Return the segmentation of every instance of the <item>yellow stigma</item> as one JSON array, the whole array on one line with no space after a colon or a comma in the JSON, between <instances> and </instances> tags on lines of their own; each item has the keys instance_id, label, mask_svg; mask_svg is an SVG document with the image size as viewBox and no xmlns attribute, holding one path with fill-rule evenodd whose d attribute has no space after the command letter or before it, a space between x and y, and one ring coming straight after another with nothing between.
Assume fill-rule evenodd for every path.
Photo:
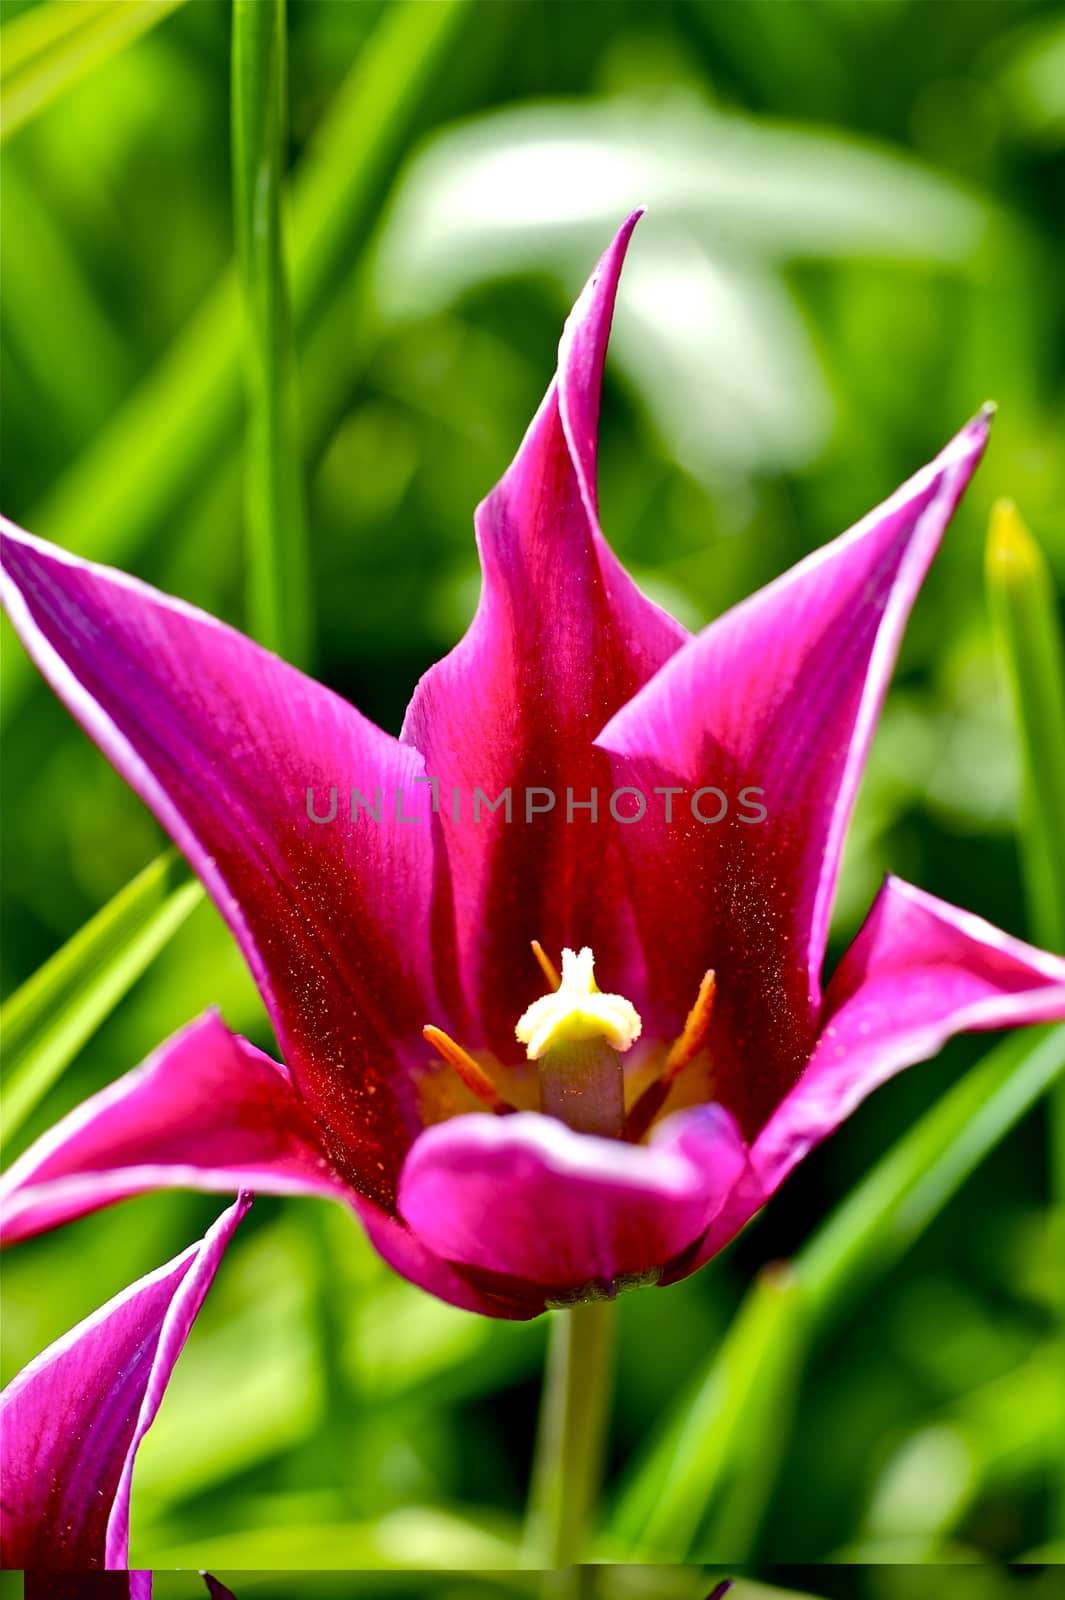
<instances>
[{"instance_id":1,"label":"yellow stigma","mask_svg":"<svg viewBox=\"0 0 1065 1600\"><path fill-rule=\"evenodd\" d=\"M621 996L601 993L594 980L594 957L590 948L584 947L577 953L567 948L563 950L561 983L557 991L535 1001L522 1016L515 1029L517 1040L526 1045L528 1059L536 1061L556 1045L601 1039L619 1054L629 1050L639 1037L642 1026L640 1016L630 1002Z\"/></svg>"}]
</instances>

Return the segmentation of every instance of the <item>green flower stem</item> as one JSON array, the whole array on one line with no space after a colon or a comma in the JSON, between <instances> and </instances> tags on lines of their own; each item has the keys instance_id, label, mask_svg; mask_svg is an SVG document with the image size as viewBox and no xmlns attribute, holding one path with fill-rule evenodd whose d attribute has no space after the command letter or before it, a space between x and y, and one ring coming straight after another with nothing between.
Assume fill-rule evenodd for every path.
<instances>
[{"instance_id":1,"label":"green flower stem","mask_svg":"<svg viewBox=\"0 0 1065 1600\"><path fill-rule=\"evenodd\" d=\"M553 1312L526 1537L529 1562L551 1570L569 1567L582 1559L600 1488L612 1380L615 1306L604 1299Z\"/></svg>"},{"instance_id":2,"label":"green flower stem","mask_svg":"<svg viewBox=\"0 0 1065 1600\"><path fill-rule=\"evenodd\" d=\"M251 630L262 643L298 664L307 665L311 655L311 604L291 346L291 323L282 244L282 191L286 110L285 0L234 0L232 67L232 158L236 234L245 301L245 364L248 410L246 502L249 589L248 607Z\"/></svg>"},{"instance_id":3,"label":"green flower stem","mask_svg":"<svg viewBox=\"0 0 1065 1600\"><path fill-rule=\"evenodd\" d=\"M1042 551L1011 502L996 504L990 523L986 562L988 593L994 625L1009 684L1022 765L1023 804L1019 846L1031 927L1037 943L1065 953L1065 655L1051 575ZM1050 1139L1053 1191L1057 1206L1065 1208L1065 1083L1050 1098ZM1065 1538L1065 1475L1063 1471L1051 1533ZM1059 1309L1065 1330L1065 1295Z\"/></svg>"}]
</instances>

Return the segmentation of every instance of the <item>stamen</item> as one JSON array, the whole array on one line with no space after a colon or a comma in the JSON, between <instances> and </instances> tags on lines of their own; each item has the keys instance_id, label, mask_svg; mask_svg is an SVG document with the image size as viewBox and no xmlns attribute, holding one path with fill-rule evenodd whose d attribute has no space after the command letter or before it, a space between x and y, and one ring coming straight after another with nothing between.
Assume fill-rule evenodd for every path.
<instances>
[{"instance_id":1,"label":"stamen","mask_svg":"<svg viewBox=\"0 0 1065 1600\"><path fill-rule=\"evenodd\" d=\"M662 1075L662 1081L670 1085L704 1045L710 1028L716 989L716 979L714 970L708 970L701 981L697 997L687 1016L683 1030L668 1054Z\"/></svg>"},{"instance_id":2,"label":"stamen","mask_svg":"<svg viewBox=\"0 0 1065 1600\"><path fill-rule=\"evenodd\" d=\"M688 1014L681 1034L669 1051L660 1077L651 1084L636 1101L626 1116L623 1137L630 1142L639 1142L663 1106L675 1080L705 1045L711 1023L716 986L715 972L709 969L704 975L695 1001Z\"/></svg>"},{"instance_id":3,"label":"stamen","mask_svg":"<svg viewBox=\"0 0 1065 1600\"><path fill-rule=\"evenodd\" d=\"M456 1073L468 1089L494 1111L501 1114L516 1109L503 1099L492 1080L475 1059L446 1033L432 1025L426 1025L423 1029L423 1035L441 1057Z\"/></svg>"},{"instance_id":4,"label":"stamen","mask_svg":"<svg viewBox=\"0 0 1065 1600\"><path fill-rule=\"evenodd\" d=\"M531 943L533 953L549 986L553 991L557 991L561 985L561 977L556 967L544 950L539 941L534 939Z\"/></svg>"}]
</instances>

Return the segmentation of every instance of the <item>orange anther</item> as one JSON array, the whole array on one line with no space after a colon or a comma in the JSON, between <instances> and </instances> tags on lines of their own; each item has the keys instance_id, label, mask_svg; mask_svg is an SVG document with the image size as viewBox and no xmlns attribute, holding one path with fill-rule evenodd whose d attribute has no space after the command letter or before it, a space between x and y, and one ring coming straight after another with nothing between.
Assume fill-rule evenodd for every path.
<instances>
[{"instance_id":1,"label":"orange anther","mask_svg":"<svg viewBox=\"0 0 1065 1600\"><path fill-rule=\"evenodd\" d=\"M492 1080L476 1060L447 1034L433 1025L426 1025L423 1029L423 1035L441 1057L456 1073L468 1089L494 1111L500 1113L514 1109L501 1096Z\"/></svg>"},{"instance_id":2,"label":"orange anther","mask_svg":"<svg viewBox=\"0 0 1065 1600\"><path fill-rule=\"evenodd\" d=\"M551 990L556 991L561 987L561 977L557 969L542 947L539 941L534 939L531 943L533 953Z\"/></svg>"},{"instance_id":3,"label":"orange anther","mask_svg":"<svg viewBox=\"0 0 1065 1600\"><path fill-rule=\"evenodd\" d=\"M709 969L704 975L695 1001L687 1017L681 1034L669 1051L663 1071L661 1080L665 1085L671 1084L705 1044L711 1022L716 988L715 972Z\"/></svg>"},{"instance_id":4,"label":"orange anther","mask_svg":"<svg viewBox=\"0 0 1065 1600\"><path fill-rule=\"evenodd\" d=\"M710 970L704 975L695 1001L687 1017L681 1034L669 1051L661 1074L640 1096L627 1114L623 1137L630 1142L639 1142L664 1106L672 1084L705 1045L712 1017L716 984L714 971Z\"/></svg>"}]
</instances>

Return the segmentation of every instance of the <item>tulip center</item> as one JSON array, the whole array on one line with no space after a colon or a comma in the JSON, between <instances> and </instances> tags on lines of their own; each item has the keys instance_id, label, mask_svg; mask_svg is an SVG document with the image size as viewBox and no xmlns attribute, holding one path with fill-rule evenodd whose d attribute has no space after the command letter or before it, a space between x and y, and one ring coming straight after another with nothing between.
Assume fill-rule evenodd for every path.
<instances>
[{"instance_id":1,"label":"tulip center","mask_svg":"<svg viewBox=\"0 0 1065 1600\"><path fill-rule=\"evenodd\" d=\"M641 1035L641 1018L630 1001L619 995L601 993L594 979L594 955L588 946L578 952L563 950L561 979L556 989L531 1004L515 1027L516 1038L526 1046L528 1059L538 1064L541 1112L558 1117L577 1131L621 1138L625 1125L624 1076L621 1058Z\"/></svg>"},{"instance_id":2,"label":"tulip center","mask_svg":"<svg viewBox=\"0 0 1065 1600\"><path fill-rule=\"evenodd\" d=\"M475 1056L437 1026L425 1025L422 1035L470 1093L497 1116L533 1109L532 1096L538 1093L540 1112L563 1121L576 1131L640 1143L652 1129L683 1074L707 1066L708 1041L714 1009L715 973L707 970L680 1035L663 1056L654 1045L629 1083L630 1103L626 1109L626 1081L622 1058L642 1035L642 1019L631 1002L621 995L602 993L595 981L593 951L564 949L561 974L536 940L531 947L551 991L528 1006L514 1030L536 1068L536 1084L484 1051Z\"/></svg>"}]
</instances>

